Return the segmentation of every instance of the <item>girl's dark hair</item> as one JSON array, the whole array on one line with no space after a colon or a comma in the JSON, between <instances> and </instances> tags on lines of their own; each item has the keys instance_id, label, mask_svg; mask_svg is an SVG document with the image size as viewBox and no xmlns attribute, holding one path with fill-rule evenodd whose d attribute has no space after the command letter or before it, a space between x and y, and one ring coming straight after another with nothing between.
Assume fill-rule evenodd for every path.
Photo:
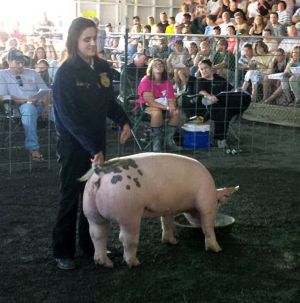
<instances>
[{"instance_id":1,"label":"girl's dark hair","mask_svg":"<svg viewBox=\"0 0 300 303\"><path fill-rule=\"evenodd\" d=\"M267 44L266 45L263 41L259 40L254 43L254 49L256 54L257 52L257 47L261 47L264 51L266 53L268 53L269 52Z\"/></svg>"},{"instance_id":2,"label":"girl's dark hair","mask_svg":"<svg viewBox=\"0 0 300 303\"><path fill-rule=\"evenodd\" d=\"M74 19L71 24L68 31L68 35L66 43L67 53L68 51L68 56L67 60L73 60L78 56L77 51L78 53L78 40L81 34L85 29L93 27L97 32L97 28L95 23L90 19L88 19L83 17L79 17L75 19Z\"/></svg>"},{"instance_id":3,"label":"girl's dark hair","mask_svg":"<svg viewBox=\"0 0 300 303\"><path fill-rule=\"evenodd\" d=\"M42 59L46 59L46 51L44 47L37 47L34 52L34 57L32 58L36 61L35 62L39 59L37 57L37 53L40 49L41 50L44 52L44 58Z\"/></svg>"},{"instance_id":4,"label":"girl's dark hair","mask_svg":"<svg viewBox=\"0 0 300 303\"><path fill-rule=\"evenodd\" d=\"M209 66L210 67L212 67L212 62L208 59L204 59L202 60L201 60L199 64L205 64Z\"/></svg>"},{"instance_id":5,"label":"girl's dark hair","mask_svg":"<svg viewBox=\"0 0 300 303\"><path fill-rule=\"evenodd\" d=\"M156 62L160 62L164 66L164 70L162 74L162 81L164 81L168 79L167 69L166 62L163 60L159 58L155 58L151 60L151 61L148 65L147 72L146 70L146 75L150 77L151 80L154 80L153 67L153 66Z\"/></svg>"}]
</instances>

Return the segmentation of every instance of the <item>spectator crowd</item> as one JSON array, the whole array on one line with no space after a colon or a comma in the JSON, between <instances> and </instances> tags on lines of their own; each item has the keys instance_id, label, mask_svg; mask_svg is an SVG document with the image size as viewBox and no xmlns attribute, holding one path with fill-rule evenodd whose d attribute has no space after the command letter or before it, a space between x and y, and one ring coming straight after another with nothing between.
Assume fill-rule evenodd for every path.
<instances>
[{"instance_id":1,"label":"spectator crowd","mask_svg":"<svg viewBox=\"0 0 300 303\"><path fill-rule=\"evenodd\" d=\"M210 59L212 71L225 79L234 87L240 87L251 94L252 102L300 107L300 2L295 0L188 0L181 4L178 14L169 17L166 12L161 12L157 21L152 15L143 20L138 16L133 16L127 41L126 35L114 31L112 24L100 25L98 18L92 18L98 28L98 56L109 62L112 69L112 77L118 79L118 73L124 71L124 63L133 70L127 74L136 81L135 88L146 73L147 66L151 59L159 59L165 61L168 77L172 83L174 91L178 95L187 91L191 80L202 77L199 67L204 60ZM56 42L42 34L38 35L24 36L19 28L8 34L4 29L0 29L0 52L2 76L5 70L13 70L14 64L21 65L26 70L32 68L44 84L36 87L51 87L57 70L66 57L66 51L63 47L56 48ZM30 149L32 159L41 159L42 155L38 152L38 143ZM23 70L19 70L14 84L23 89L22 76ZM0 82L0 98L4 100L4 84ZM28 100L28 96L17 104L21 108ZM51 25L45 16L43 25ZM23 99L21 94L17 100ZM31 99L30 104L36 101Z\"/></svg>"}]
</instances>

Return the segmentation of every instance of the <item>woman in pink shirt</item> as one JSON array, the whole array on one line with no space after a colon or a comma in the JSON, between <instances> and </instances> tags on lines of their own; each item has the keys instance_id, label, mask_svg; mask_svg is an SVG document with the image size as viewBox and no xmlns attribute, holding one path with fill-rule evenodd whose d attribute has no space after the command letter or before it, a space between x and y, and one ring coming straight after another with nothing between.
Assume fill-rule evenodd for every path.
<instances>
[{"instance_id":1,"label":"woman in pink shirt","mask_svg":"<svg viewBox=\"0 0 300 303\"><path fill-rule=\"evenodd\" d=\"M155 152L161 152L162 130L164 119L167 118L167 123L165 131L165 145L168 150L179 151L181 148L177 146L173 138L179 124L180 118L180 112L177 106L172 82L168 78L166 63L160 59L153 59L149 64L147 69L146 76L141 81L138 87L138 92L139 98L136 105L140 106L145 105L146 107L145 112L150 115L151 119L152 137L153 148L151 149Z\"/></svg>"}]
</instances>

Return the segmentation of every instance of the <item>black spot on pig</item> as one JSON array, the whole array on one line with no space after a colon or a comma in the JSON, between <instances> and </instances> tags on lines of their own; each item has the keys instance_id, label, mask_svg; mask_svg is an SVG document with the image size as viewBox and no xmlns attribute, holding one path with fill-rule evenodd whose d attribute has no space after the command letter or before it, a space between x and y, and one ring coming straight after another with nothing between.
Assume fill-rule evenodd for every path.
<instances>
[{"instance_id":1,"label":"black spot on pig","mask_svg":"<svg viewBox=\"0 0 300 303\"><path fill-rule=\"evenodd\" d=\"M126 189L129 190L130 190L130 185L126 185Z\"/></svg>"},{"instance_id":2,"label":"black spot on pig","mask_svg":"<svg viewBox=\"0 0 300 303\"><path fill-rule=\"evenodd\" d=\"M131 179L131 176L127 175L127 178L130 179Z\"/></svg>"},{"instance_id":3,"label":"black spot on pig","mask_svg":"<svg viewBox=\"0 0 300 303\"><path fill-rule=\"evenodd\" d=\"M116 184L117 182L121 182L123 178L122 177L121 175L114 175L111 180L111 181L112 184Z\"/></svg>"},{"instance_id":4,"label":"black spot on pig","mask_svg":"<svg viewBox=\"0 0 300 303\"><path fill-rule=\"evenodd\" d=\"M143 174L141 170L139 169L137 170L138 174L142 176Z\"/></svg>"},{"instance_id":5,"label":"black spot on pig","mask_svg":"<svg viewBox=\"0 0 300 303\"><path fill-rule=\"evenodd\" d=\"M140 188L141 186L140 182L139 182L138 178L135 178L133 179L136 185L136 186Z\"/></svg>"}]
</instances>

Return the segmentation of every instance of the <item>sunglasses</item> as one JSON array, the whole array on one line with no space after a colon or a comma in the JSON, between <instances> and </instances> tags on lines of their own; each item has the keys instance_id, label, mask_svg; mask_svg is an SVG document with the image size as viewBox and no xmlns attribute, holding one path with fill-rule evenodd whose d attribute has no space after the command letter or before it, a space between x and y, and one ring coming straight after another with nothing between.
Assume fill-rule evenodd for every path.
<instances>
[{"instance_id":1,"label":"sunglasses","mask_svg":"<svg viewBox=\"0 0 300 303\"><path fill-rule=\"evenodd\" d=\"M21 77L18 75L17 77L16 75L16 80L18 85L21 87L23 86L23 82Z\"/></svg>"}]
</instances>

